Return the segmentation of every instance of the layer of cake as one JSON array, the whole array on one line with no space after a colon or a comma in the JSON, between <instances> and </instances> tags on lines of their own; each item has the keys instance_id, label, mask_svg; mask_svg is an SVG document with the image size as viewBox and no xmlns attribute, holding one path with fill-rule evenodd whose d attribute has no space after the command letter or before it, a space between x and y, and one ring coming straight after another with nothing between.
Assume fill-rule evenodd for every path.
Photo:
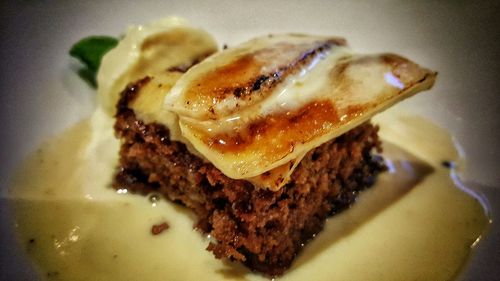
<instances>
[{"instance_id":1,"label":"layer of cake","mask_svg":"<svg viewBox=\"0 0 500 281\"><path fill-rule=\"evenodd\" d=\"M115 129L122 142L120 153L120 170L116 177L115 187L142 193L157 192L192 209L198 217L197 227L216 240L207 247L219 258L227 258L243 262L250 268L273 276L280 274L289 267L294 258L308 240L321 230L327 216L339 212L353 202L358 191L372 184L377 173L382 170L380 159L372 156L370 152L379 147L376 126L366 123L312 150L306 154L293 173L287 185L277 191L257 188L248 181L232 179L226 176L213 165L190 153L183 143L169 140L169 131L165 126L155 123L145 123L137 118L135 113L126 106L134 96L134 86L132 86L119 104Z\"/></svg>"}]
</instances>

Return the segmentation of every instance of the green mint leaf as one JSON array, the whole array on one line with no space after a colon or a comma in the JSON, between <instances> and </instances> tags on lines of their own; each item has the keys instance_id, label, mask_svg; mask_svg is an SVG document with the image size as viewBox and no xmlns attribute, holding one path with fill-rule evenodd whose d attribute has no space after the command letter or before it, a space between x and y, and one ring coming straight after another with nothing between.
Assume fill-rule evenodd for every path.
<instances>
[{"instance_id":1,"label":"green mint leaf","mask_svg":"<svg viewBox=\"0 0 500 281\"><path fill-rule=\"evenodd\" d=\"M76 58L84 64L85 68L80 70L79 73L81 78L92 84L90 85L96 86L96 77L101 61L102 57L110 50L115 47L118 43L118 39L112 37L106 36L90 36L80 40L71 47L69 53L72 57Z\"/></svg>"}]
</instances>

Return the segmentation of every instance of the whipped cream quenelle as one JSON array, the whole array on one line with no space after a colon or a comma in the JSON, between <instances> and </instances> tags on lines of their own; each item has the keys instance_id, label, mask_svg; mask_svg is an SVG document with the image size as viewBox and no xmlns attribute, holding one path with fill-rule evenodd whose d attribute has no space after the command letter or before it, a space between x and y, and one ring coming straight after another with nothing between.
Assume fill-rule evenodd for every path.
<instances>
[{"instance_id":1,"label":"whipped cream quenelle","mask_svg":"<svg viewBox=\"0 0 500 281\"><path fill-rule=\"evenodd\" d=\"M137 100L131 105L136 114L148 122L154 121L169 128L172 140L184 142L190 151L210 162L228 177L248 180L260 187L276 190L283 186L304 155L312 149L344 133L370 119L373 115L418 92L432 87L437 73L421 67L405 58L393 54L363 55L354 53L342 38L293 34L263 36L214 54L190 68L183 74L165 71L169 68L190 65L199 57L214 51L215 45L209 44L208 35L197 29L191 29L188 38L202 37L205 45L198 47L177 48L182 54L183 61L160 60L169 67L156 65L147 72L142 73L151 76L147 86L139 89ZM100 79L105 79L110 58L121 56L120 45L103 59L104 70L99 73ZM114 93L102 99L116 102L119 87L135 80L112 82ZM176 42L174 37L169 40L157 40L158 48L173 50L168 44ZM142 78L135 69L131 73L121 76ZM99 83L101 97L107 94Z\"/></svg>"}]
</instances>

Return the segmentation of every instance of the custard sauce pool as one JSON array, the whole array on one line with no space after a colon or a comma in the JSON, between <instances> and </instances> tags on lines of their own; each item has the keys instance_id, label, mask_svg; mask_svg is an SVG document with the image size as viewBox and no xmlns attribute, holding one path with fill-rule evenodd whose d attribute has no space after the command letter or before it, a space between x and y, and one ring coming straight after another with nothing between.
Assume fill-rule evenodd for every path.
<instances>
[{"instance_id":1,"label":"custard sauce pool","mask_svg":"<svg viewBox=\"0 0 500 281\"><path fill-rule=\"evenodd\" d=\"M127 194L126 190L114 191L110 186L113 172L117 164L119 144L113 135L111 119L99 110L89 120L83 121L45 143L25 161L10 192L10 198L15 208L15 221L20 242L39 270L42 279L57 280L269 280L237 264L215 259L211 253L205 250L209 239L193 229L194 217L188 209L161 199L157 201L145 196ZM394 108L374 118L374 122L381 125L380 135L384 141L384 153L389 169L379 177L376 185L362 194L351 208L329 219L321 233L305 247L292 266L279 280L449 280L455 278L460 272L489 222L483 206L472 191L459 189L450 178L450 170L442 165L443 160L454 161L463 166L450 137L445 131L419 118L404 116ZM167 222L170 228L157 235L151 233L151 226Z\"/></svg>"}]
</instances>

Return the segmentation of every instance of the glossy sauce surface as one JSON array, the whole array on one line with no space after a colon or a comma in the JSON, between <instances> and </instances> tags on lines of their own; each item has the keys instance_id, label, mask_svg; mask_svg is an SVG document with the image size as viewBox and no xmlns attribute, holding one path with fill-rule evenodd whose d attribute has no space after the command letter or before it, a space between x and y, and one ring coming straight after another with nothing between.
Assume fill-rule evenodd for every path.
<instances>
[{"instance_id":1,"label":"glossy sauce surface","mask_svg":"<svg viewBox=\"0 0 500 281\"><path fill-rule=\"evenodd\" d=\"M113 136L111 119L101 112L96 112L90 121L84 121L41 146L24 164L10 194L16 210L16 221L20 241L39 269L42 277L52 280L268 280L240 265L217 260L205 249L209 240L192 228L195 220L189 210L163 199L129 194L124 190L116 192L109 187L117 159L118 143ZM446 132L419 118L402 116L396 111L390 110L377 117L375 121L381 124L381 134L389 170L378 178L376 185L363 193L350 209L329 219L323 232L304 248L289 271L277 280L449 280L457 276L489 221L480 202L474 197L455 186L449 175L449 169L440 165L443 160L460 162L450 137ZM169 228L156 236L151 233L152 227L168 222Z\"/></svg>"}]
</instances>

